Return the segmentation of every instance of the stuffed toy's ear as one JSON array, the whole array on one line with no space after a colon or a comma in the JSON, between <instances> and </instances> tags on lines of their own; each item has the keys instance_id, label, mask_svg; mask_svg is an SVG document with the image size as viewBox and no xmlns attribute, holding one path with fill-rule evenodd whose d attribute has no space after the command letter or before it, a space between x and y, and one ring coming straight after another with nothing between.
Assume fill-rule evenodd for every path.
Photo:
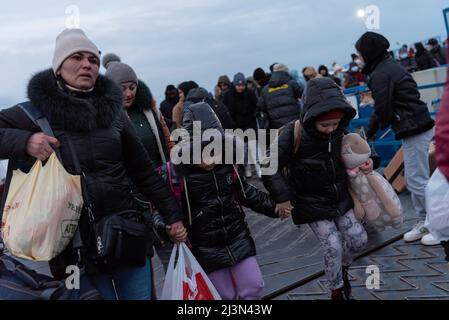
<instances>
[{"instance_id":1,"label":"stuffed toy's ear","mask_svg":"<svg viewBox=\"0 0 449 320\"><path fill-rule=\"evenodd\" d=\"M341 150L343 162L346 168L350 168L350 169L358 167L365 163L369 158L371 154L371 149L367 142L357 134L351 133L343 137L342 144L342 150Z\"/></svg>"}]
</instances>

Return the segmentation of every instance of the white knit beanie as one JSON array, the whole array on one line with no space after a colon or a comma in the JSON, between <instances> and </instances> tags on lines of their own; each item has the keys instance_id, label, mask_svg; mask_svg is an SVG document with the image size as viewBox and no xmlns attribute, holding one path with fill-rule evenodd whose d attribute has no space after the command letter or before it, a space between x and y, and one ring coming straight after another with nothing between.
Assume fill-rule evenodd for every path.
<instances>
[{"instance_id":1,"label":"white knit beanie","mask_svg":"<svg viewBox=\"0 0 449 320\"><path fill-rule=\"evenodd\" d=\"M88 39L84 32L80 29L65 29L57 36L52 66L55 76L64 61L73 54L79 52L87 52L91 53L97 57L100 62L100 52L97 47L92 41Z\"/></svg>"},{"instance_id":2,"label":"white knit beanie","mask_svg":"<svg viewBox=\"0 0 449 320\"><path fill-rule=\"evenodd\" d=\"M273 72L287 72L288 74L289 70L288 67L286 65L282 64L275 64L273 68Z\"/></svg>"}]
</instances>

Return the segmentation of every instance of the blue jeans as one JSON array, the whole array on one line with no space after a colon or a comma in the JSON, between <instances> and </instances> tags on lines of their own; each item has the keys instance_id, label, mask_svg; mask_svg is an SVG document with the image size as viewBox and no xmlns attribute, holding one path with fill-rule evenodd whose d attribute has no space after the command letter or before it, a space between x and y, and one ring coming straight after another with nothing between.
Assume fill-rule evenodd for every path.
<instances>
[{"instance_id":1,"label":"blue jeans","mask_svg":"<svg viewBox=\"0 0 449 320\"><path fill-rule=\"evenodd\" d=\"M152 286L152 275L151 260L148 256L146 265L143 267L134 267L120 266L112 268L108 273L104 272L88 276L92 283L100 293L105 300L151 300Z\"/></svg>"}]
</instances>

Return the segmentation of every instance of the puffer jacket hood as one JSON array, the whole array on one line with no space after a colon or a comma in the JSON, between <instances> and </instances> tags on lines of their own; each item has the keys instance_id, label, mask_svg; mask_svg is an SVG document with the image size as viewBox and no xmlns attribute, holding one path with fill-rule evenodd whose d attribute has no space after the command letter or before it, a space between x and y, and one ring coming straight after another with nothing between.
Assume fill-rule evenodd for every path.
<instances>
[{"instance_id":1,"label":"puffer jacket hood","mask_svg":"<svg viewBox=\"0 0 449 320\"><path fill-rule=\"evenodd\" d=\"M278 72L273 72L271 77L268 83L269 87L278 87L283 85L289 82L292 78L288 72L282 71L276 71Z\"/></svg>"},{"instance_id":2,"label":"puffer jacket hood","mask_svg":"<svg viewBox=\"0 0 449 320\"><path fill-rule=\"evenodd\" d=\"M314 121L321 115L335 109L341 109L345 114L345 115L341 122L337 131L345 130L351 119L356 115L356 110L352 107L344 96L341 90L332 79L325 77L320 78L316 78L309 81L303 96L303 105L301 117L301 121L305 130L309 133L313 133L318 134L314 126Z\"/></svg>"},{"instance_id":3,"label":"puffer jacket hood","mask_svg":"<svg viewBox=\"0 0 449 320\"><path fill-rule=\"evenodd\" d=\"M186 98L185 97L184 107L186 107L188 105L199 102L203 100L208 97L209 97L209 94L207 90L201 87L199 87L190 90Z\"/></svg>"},{"instance_id":4,"label":"puffer jacket hood","mask_svg":"<svg viewBox=\"0 0 449 320\"><path fill-rule=\"evenodd\" d=\"M201 102L185 106L184 110L183 121L182 127L188 131L190 136L193 136L194 126L194 122L199 121L201 122L201 133L208 129L216 129L224 134L224 131L218 118L215 113L208 104L204 102Z\"/></svg>"}]
</instances>

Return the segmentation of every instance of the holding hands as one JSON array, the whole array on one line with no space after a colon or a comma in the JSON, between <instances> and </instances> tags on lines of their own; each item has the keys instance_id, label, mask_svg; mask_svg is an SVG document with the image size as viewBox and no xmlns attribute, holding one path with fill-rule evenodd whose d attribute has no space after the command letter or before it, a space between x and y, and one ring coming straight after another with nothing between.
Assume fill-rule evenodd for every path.
<instances>
[{"instance_id":1,"label":"holding hands","mask_svg":"<svg viewBox=\"0 0 449 320\"><path fill-rule=\"evenodd\" d=\"M187 231L182 221L178 221L166 227L167 231L167 233L172 241L176 243L186 242L187 238Z\"/></svg>"},{"instance_id":2,"label":"holding hands","mask_svg":"<svg viewBox=\"0 0 449 320\"><path fill-rule=\"evenodd\" d=\"M277 213L281 219L282 220L287 219L291 214L293 208L290 201L286 201L286 202L276 204L275 211L276 215Z\"/></svg>"}]
</instances>

